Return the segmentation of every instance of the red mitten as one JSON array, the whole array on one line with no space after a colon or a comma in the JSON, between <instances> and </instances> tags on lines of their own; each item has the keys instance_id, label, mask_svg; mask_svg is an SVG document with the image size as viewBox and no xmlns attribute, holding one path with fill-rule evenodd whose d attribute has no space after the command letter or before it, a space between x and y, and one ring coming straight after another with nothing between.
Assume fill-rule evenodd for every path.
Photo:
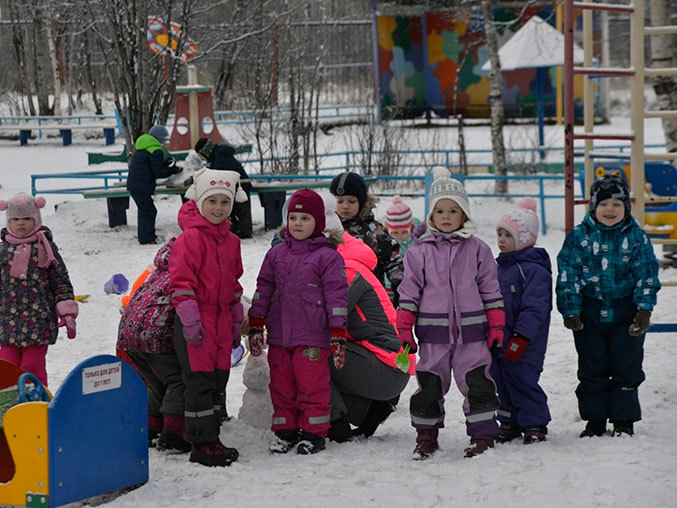
<instances>
[{"instance_id":1,"label":"red mitten","mask_svg":"<svg viewBox=\"0 0 677 508\"><path fill-rule=\"evenodd\" d=\"M259 357L262 353L264 341L263 328L265 324L265 318L260 317L258 318L250 318L249 323L250 327L249 332L249 349L253 357Z\"/></svg>"},{"instance_id":2,"label":"red mitten","mask_svg":"<svg viewBox=\"0 0 677 508\"><path fill-rule=\"evenodd\" d=\"M505 324L505 311L501 308L493 308L486 311L487 319L489 327L489 332L487 338L487 345L490 350L493 348L495 349L501 347L503 343L503 331L502 329Z\"/></svg>"},{"instance_id":3,"label":"red mitten","mask_svg":"<svg viewBox=\"0 0 677 508\"><path fill-rule=\"evenodd\" d=\"M413 327L415 324L417 319L415 314L409 310L399 309L397 312L397 325L400 343L402 347L408 344L411 352L417 352L417 345L413 335Z\"/></svg>"},{"instance_id":4,"label":"red mitten","mask_svg":"<svg viewBox=\"0 0 677 508\"><path fill-rule=\"evenodd\" d=\"M520 336L514 335L516 336L511 337L508 343L504 353L505 357L507 361L514 362L521 358L525 351L530 340Z\"/></svg>"},{"instance_id":5,"label":"red mitten","mask_svg":"<svg viewBox=\"0 0 677 508\"><path fill-rule=\"evenodd\" d=\"M342 369L345 363L346 345L345 330L341 329L333 329L331 330L330 345L331 351L335 368L338 370Z\"/></svg>"}]
</instances>

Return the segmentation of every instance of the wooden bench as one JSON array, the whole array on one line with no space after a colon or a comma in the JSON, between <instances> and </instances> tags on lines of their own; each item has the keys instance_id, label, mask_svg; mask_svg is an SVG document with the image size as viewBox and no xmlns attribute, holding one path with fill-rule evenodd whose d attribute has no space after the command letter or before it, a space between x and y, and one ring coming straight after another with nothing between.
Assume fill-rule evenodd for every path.
<instances>
[{"instance_id":1,"label":"wooden bench","mask_svg":"<svg viewBox=\"0 0 677 508\"><path fill-rule=\"evenodd\" d=\"M102 189L83 191L82 195L86 199L98 199L105 198L107 202L107 208L109 225L110 229L120 225L127 225L127 220L126 211L129 207L129 203L130 193L123 187L115 187L117 188ZM186 192L186 188L170 187L157 187L154 195L181 195ZM125 183L119 182L123 185Z\"/></svg>"},{"instance_id":2,"label":"wooden bench","mask_svg":"<svg viewBox=\"0 0 677 508\"><path fill-rule=\"evenodd\" d=\"M19 138L20 146L26 145L31 137L34 130L47 131L59 131L64 146L72 145L72 130L88 130L103 129L106 145L112 145L115 141L115 134L116 124L91 123L93 124L47 124L43 125L35 124L26 124L4 125L0 126L0 132L19 132Z\"/></svg>"}]
</instances>

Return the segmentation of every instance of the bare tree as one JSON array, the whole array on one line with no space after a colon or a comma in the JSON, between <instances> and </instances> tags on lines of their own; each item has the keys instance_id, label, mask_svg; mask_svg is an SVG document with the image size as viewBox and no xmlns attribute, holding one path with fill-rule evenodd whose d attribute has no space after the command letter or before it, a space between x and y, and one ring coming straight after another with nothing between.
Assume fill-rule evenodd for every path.
<instances>
[{"instance_id":1,"label":"bare tree","mask_svg":"<svg viewBox=\"0 0 677 508\"><path fill-rule=\"evenodd\" d=\"M675 59L675 35L668 34L664 35L655 35L650 38L651 44L651 68L666 68L673 67ZM671 75L653 77L653 87L656 94L659 110L677 110L677 82ZM652 26L661 26L669 23L665 21L670 19L670 0L652 0L650 17ZM668 152L677 152L677 118L663 118L662 123L666 141L666 147Z\"/></svg>"}]
</instances>

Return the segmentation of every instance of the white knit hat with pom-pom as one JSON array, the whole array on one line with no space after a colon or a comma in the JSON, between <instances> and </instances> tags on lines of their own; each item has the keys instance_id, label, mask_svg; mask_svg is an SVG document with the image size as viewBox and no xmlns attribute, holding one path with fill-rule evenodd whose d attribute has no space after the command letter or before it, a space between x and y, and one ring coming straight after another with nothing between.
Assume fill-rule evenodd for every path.
<instances>
[{"instance_id":1,"label":"white knit hat with pom-pom","mask_svg":"<svg viewBox=\"0 0 677 508\"><path fill-rule=\"evenodd\" d=\"M496 229L505 229L515 240L515 250L519 250L533 246L536 242L540 225L536 212L536 204L533 198L527 197L520 201L518 207L512 209L498 221Z\"/></svg>"},{"instance_id":2,"label":"white knit hat with pom-pom","mask_svg":"<svg viewBox=\"0 0 677 508\"><path fill-rule=\"evenodd\" d=\"M244 202L248 200L247 196L243 189L239 186L240 174L234 171L224 170L203 169L196 172L194 176L194 183L186 192L186 197L195 200L199 211L202 213L202 203L210 196L220 194L230 197L231 201L231 208L228 213L229 216L234 202Z\"/></svg>"},{"instance_id":3,"label":"white knit hat with pom-pom","mask_svg":"<svg viewBox=\"0 0 677 508\"><path fill-rule=\"evenodd\" d=\"M463 211L468 221L472 222L470 211L469 199L463 184L459 181L450 177L449 169L442 167L438 167L433 170L434 180L429 189L429 211L427 219L428 226L433 227L432 216L436 203L442 199L450 199L456 202Z\"/></svg>"}]
</instances>

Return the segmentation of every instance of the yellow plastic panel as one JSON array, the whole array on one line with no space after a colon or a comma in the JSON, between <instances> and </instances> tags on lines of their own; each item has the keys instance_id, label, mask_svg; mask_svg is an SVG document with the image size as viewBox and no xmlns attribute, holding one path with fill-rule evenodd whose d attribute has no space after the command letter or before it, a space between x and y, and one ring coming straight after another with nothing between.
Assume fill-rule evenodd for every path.
<instances>
[{"instance_id":1,"label":"yellow plastic panel","mask_svg":"<svg viewBox=\"0 0 677 508\"><path fill-rule=\"evenodd\" d=\"M49 495L48 472L48 402L26 402L13 407L6 412L4 422L4 429L11 454L15 464L16 471L14 476L9 482L0 484L0 504L24 506L26 501L26 492Z\"/></svg>"}]
</instances>

